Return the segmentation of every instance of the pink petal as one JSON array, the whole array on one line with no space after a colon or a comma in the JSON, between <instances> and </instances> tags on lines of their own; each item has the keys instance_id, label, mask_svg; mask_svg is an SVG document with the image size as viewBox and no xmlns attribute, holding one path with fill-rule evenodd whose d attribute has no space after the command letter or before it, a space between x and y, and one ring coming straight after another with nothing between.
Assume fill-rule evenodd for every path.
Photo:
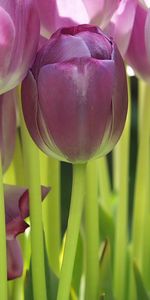
<instances>
[{"instance_id":1,"label":"pink petal","mask_svg":"<svg viewBox=\"0 0 150 300\"><path fill-rule=\"evenodd\" d=\"M30 133L34 141L38 142L38 146L45 152L49 151L48 150L47 146L45 144L37 123L38 105L38 94L36 82L31 72L29 71L27 76L24 80L22 84L22 100L23 112L26 123L28 128L30 128Z\"/></svg>"},{"instance_id":2,"label":"pink petal","mask_svg":"<svg viewBox=\"0 0 150 300\"><path fill-rule=\"evenodd\" d=\"M111 20L112 24L114 24L114 28L113 37L122 55L124 56L127 50L129 43L131 35L135 17L137 2L137 0L121 0L119 6Z\"/></svg>"},{"instance_id":3,"label":"pink petal","mask_svg":"<svg viewBox=\"0 0 150 300\"><path fill-rule=\"evenodd\" d=\"M6 230L7 240L11 240L17 236L20 233L24 232L28 225L24 220L28 215L29 217L29 198L28 191L27 189L22 187L22 188L14 186L8 185L4 185L5 208L6 216ZM50 189L42 187L42 200L46 196Z\"/></svg>"},{"instance_id":4,"label":"pink petal","mask_svg":"<svg viewBox=\"0 0 150 300\"><path fill-rule=\"evenodd\" d=\"M88 14L90 21L91 24L96 24L100 26L102 28L104 28L108 23L115 10L116 9L119 2L119 0L93 0L95 1L87 0L83 0L85 6L88 13Z\"/></svg>"},{"instance_id":5,"label":"pink petal","mask_svg":"<svg viewBox=\"0 0 150 300\"><path fill-rule=\"evenodd\" d=\"M9 60L11 56L15 38L15 28L12 20L8 13L1 7L0 8L0 67L1 65L0 72L0 94L2 93L1 91L2 87L2 83L1 83L3 79L2 77L7 75L6 72L9 64Z\"/></svg>"},{"instance_id":6,"label":"pink petal","mask_svg":"<svg viewBox=\"0 0 150 300\"><path fill-rule=\"evenodd\" d=\"M147 9L143 9L145 8L140 5L137 5L135 18L131 36L129 46L126 53L125 58L128 64L132 66L132 67L139 76L146 80L150 80L150 62L148 59L145 42L145 27L147 15Z\"/></svg>"},{"instance_id":7,"label":"pink petal","mask_svg":"<svg viewBox=\"0 0 150 300\"><path fill-rule=\"evenodd\" d=\"M12 33L12 29L8 31L5 30L5 23L0 19L0 27L3 33L3 26L4 28L4 32L9 32L8 47L12 50L7 54L3 53L4 59L6 54L7 60L7 65L5 64L5 60L3 62L0 58L1 64L0 77L2 77L1 88L0 86L1 91L0 92L1 94L17 86L22 80L25 77L28 70L31 66L35 57L38 45L39 39L40 24L37 13L32 0L28 0L24 1L12 0L14 1L1 1L1 5L5 10L5 15L7 15L11 21L10 27L14 29L14 33ZM4 72L1 75L1 70ZM13 40L11 39L13 35ZM2 56L0 53L0 57Z\"/></svg>"},{"instance_id":8,"label":"pink petal","mask_svg":"<svg viewBox=\"0 0 150 300\"><path fill-rule=\"evenodd\" d=\"M150 61L150 10L149 8L146 20L145 29L145 42L147 53L148 59L149 57L149 63Z\"/></svg>"},{"instance_id":9,"label":"pink petal","mask_svg":"<svg viewBox=\"0 0 150 300\"><path fill-rule=\"evenodd\" d=\"M7 274L8 280L11 280L17 278L21 276L23 271L23 262L22 258L21 249L19 243L16 239L14 239L10 241L7 240Z\"/></svg>"}]
</instances>

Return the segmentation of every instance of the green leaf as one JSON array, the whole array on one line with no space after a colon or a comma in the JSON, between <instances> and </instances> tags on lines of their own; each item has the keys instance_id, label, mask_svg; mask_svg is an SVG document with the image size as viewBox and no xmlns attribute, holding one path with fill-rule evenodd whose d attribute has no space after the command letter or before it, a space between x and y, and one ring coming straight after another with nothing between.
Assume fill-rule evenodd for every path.
<instances>
[{"instance_id":1,"label":"green leaf","mask_svg":"<svg viewBox=\"0 0 150 300\"><path fill-rule=\"evenodd\" d=\"M103 247L100 262L100 290L102 299L109 300L114 300L112 290L112 273L111 258L111 254L110 243L106 240Z\"/></svg>"},{"instance_id":2,"label":"green leaf","mask_svg":"<svg viewBox=\"0 0 150 300\"><path fill-rule=\"evenodd\" d=\"M100 295L100 300L105 300L106 298L105 299L105 294L104 293Z\"/></svg>"},{"instance_id":3,"label":"green leaf","mask_svg":"<svg viewBox=\"0 0 150 300\"><path fill-rule=\"evenodd\" d=\"M110 243L111 247L112 250L113 248L114 239L115 229L115 225L113 217L113 215L112 215L106 211L104 207L100 204L99 218L100 222L99 224L100 228L101 238L102 241L108 239Z\"/></svg>"},{"instance_id":4,"label":"green leaf","mask_svg":"<svg viewBox=\"0 0 150 300\"><path fill-rule=\"evenodd\" d=\"M137 296L137 300L150 300L150 296L149 298L148 293L145 288L141 274L137 265L135 261L134 264L134 273L136 286Z\"/></svg>"}]
</instances>

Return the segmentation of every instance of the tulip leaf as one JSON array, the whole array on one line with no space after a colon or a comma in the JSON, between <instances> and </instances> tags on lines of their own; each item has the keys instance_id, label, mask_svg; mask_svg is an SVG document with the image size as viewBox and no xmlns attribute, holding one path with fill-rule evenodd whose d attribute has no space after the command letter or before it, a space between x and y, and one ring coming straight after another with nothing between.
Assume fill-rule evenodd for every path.
<instances>
[{"instance_id":1,"label":"tulip leaf","mask_svg":"<svg viewBox=\"0 0 150 300\"><path fill-rule=\"evenodd\" d=\"M100 263L100 285L101 299L111 300L115 300L114 299L112 291L112 275L111 258L111 251L110 244L107 239L104 243L101 256Z\"/></svg>"},{"instance_id":2,"label":"tulip leaf","mask_svg":"<svg viewBox=\"0 0 150 300\"><path fill-rule=\"evenodd\" d=\"M136 286L137 296L137 300L142 300L140 299L146 300L150 300L150 298L147 291L146 291L142 277L139 269L135 261L134 263L134 273Z\"/></svg>"},{"instance_id":3,"label":"tulip leaf","mask_svg":"<svg viewBox=\"0 0 150 300\"><path fill-rule=\"evenodd\" d=\"M112 250L113 248L114 237L115 229L115 225L113 216L108 212L105 209L102 205L103 204L100 204L99 219L100 220L99 223L101 235L101 240L105 240L108 239L110 243Z\"/></svg>"},{"instance_id":4,"label":"tulip leaf","mask_svg":"<svg viewBox=\"0 0 150 300\"><path fill-rule=\"evenodd\" d=\"M44 245L45 263L45 275L46 281L47 295L47 299L52 300L56 299L57 290L58 284L58 280L54 273L53 272L50 268L49 266L47 254L46 249L45 243L44 241ZM24 299L27 300L34 300L33 295L32 275L31 263L30 262L30 267L28 272L27 272L25 284L25 292Z\"/></svg>"}]
</instances>

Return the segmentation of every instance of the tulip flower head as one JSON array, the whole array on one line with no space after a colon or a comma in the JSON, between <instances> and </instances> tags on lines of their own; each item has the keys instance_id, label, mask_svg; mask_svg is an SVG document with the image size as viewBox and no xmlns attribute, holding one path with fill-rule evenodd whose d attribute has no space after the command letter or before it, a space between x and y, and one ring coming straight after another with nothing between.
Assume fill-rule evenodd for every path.
<instances>
[{"instance_id":1,"label":"tulip flower head","mask_svg":"<svg viewBox=\"0 0 150 300\"><path fill-rule=\"evenodd\" d=\"M113 41L110 39L97 27L89 25L81 25L73 27L62 28L55 32L45 46L41 48L37 55L35 62L24 81L22 86L23 112L28 129L35 143L46 153L54 156L61 160L77 163L84 162L90 159L98 157L107 153L114 147L120 136L124 126L127 110L127 88L125 71L123 61L117 48Z\"/></svg>"},{"instance_id":2,"label":"tulip flower head","mask_svg":"<svg viewBox=\"0 0 150 300\"><path fill-rule=\"evenodd\" d=\"M39 38L39 33L40 27L39 20L37 12L33 4L33 0L8 0L6 1L0 0L0 95L12 89L19 84L26 75L27 71L31 66L35 57L36 52Z\"/></svg>"},{"instance_id":3,"label":"tulip flower head","mask_svg":"<svg viewBox=\"0 0 150 300\"><path fill-rule=\"evenodd\" d=\"M145 80L150 81L150 61L149 57L150 57L149 51L150 39L149 16L149 10L146 1L132 0L121 0L119 6L117 10L112 18L110 28L111 34L116 42L120 51L122 55L125 59L128 64L133 68L137 75Z\"/></svg>"}]
</instances>

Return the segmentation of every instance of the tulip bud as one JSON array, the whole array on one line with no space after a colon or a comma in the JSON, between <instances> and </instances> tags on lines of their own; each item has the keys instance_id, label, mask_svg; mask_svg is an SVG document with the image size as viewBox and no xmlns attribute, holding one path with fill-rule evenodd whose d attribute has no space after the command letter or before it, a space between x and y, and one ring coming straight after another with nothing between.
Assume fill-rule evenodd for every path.
<instances>
[{"instance_id":1,"label":"tulip bud","mask_svg":"<svg viewBox=\"0 0 150 300\"><path fill-rule=\"evenodd\" d=\"M46 37L49 37L52 32L56 30L60 27L68 26L72 26L77 24L88 23L96 24L104 28L109 21L113 13L117 7L119 0L78 0L74 1L66 0L35 0L39 14L41 22L41 34Z\"/></svg>"},{"instance_id":2,"label":"tulip bud","mask_svg":"<svg viewBox=\"0 0 150 300\"><path fill-rule=\"evenodd\" d=\"M81 25L76 27L62 28L55 32L47 43L38 53L34 64L24 81L22 88L23 112L28 129L35 143L46 153L54 156L61 160L77 163L86 161L93 158L96 158L107 153L114 147L120 136L124 126L127 110L127 88L125 70L123 61L116 46L98 27L87 25Z\"/></svg>"},{"instance_id":3,"label":"tulip bud","mask_svg":"<svg viewBox=\"0 0 150 300\"><path fill-rule=\"evenodd\" d=\"M145 80L150 81L150 58L149 60L150 55L148 54L149 48L149 27L148 22L149 24L148 8L143 0L143 4L138 0L124 0L126 1L121 0L120 4L111 21L111 25L110 25L111 34L116 42L120 51L122 55L125 59L128 64L133 68L137 75Z\"/></svg>"},{"instance_id":4,"label":"tulip bud","mask_svg":"<svg viewBox=\"0 0 150 300\"><path fill-rule=\"evenodd\" d=\"M36 52L39 38L39 19L36 10L33 5L33 0L10 0L6 1L0 0L0 95L12 89L19 84L26 75L27 71L31 66L35 57Z\"/></svg>"}]
</instances>

